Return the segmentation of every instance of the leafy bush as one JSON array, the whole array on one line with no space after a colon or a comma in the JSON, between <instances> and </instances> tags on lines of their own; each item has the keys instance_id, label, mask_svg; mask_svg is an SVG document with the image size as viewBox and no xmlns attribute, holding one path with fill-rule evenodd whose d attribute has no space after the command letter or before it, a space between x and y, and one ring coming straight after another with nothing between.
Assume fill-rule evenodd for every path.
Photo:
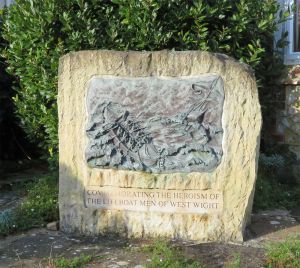
<instances>
[{"instance_id":1,"label":"leafy bush","mask_svg":"<svg viewBox=\"0 0 300 268\"><path fill-rule=\"evenodd\" d=\"M261 149L264 153L260 153L259 163L259 167L261 175L262 173L266 177L271 177L284 184L297 184L297 178L290 171L295 164L297 159L295 153L291 152L289 148L289 145L285 144L279 144L271 140L268 144L264 144Z\"/></svg>"},{"instance_id":2,"label":"leafy bush","mask_svg":"<svg viewBox=\"0 0 300 268\"><path fill-rule=\"evenodd\" d=\"M295 153L290 152L287 145L280 145L276 145L264 148L265 153L261 153L259 159L259 163L258 176L255 189L254 203L253 206L254 210L261 210L278 208L285 209L290 209L299 205L300 205L300 188L294 176L289 171L296 158Z\"/></svg>"},{"instance_id":3,"label":"leafy bush","mask_svg":"<svg viewBox=\"0 0 300 268\"><path fill-rule=\"evenodd\" d=\"M273 36L277 23L284 19L286 14L281 14L278 20L277 14L279 7L277 0L245 0L241 1L227 0L206 0L202 1L180 0L176 1L164 0L133 0L129 1L123 0L104 1L88 0L49 0L45 1L37 0L16 0L14 5L8 9L5 16L4 37L10 44L3 53L9 64L9 72L18 76L20 84L16 87L17 93L14 100L21 123L29 137L36 142L49 154L51 159L56 160L58 139L57 134L57 106L56 101L58 60L60 56L71 51L91 49L140 50L159 50L164 49L187 50L202 50L228 54L252 66L256 71L257 76L263 85L279 76L275 67L278 63L278 59L273 53Z\"/></svg>"},{"instance_id":4,"label":"leafy bush","mask_svg":"<svg viewBox=\"0 0 300 268\"><path fill-rule=\"evenodd\" d=\"M7 65L4 58L0 56L0 130L0 173L9 172L9 164L14 160L13 170L16 171L16 165L15 161L18 160L30 159L30 156L38 156L38 151L35 147L30 144L26 138L24 133L20 127L17 119L14 113L14 106L12 98L15 94L15 92L12 87L14 77L9 75L6 71ZM0 50L6 47L4 39L2 37L2 24L3 22L1 16L3 10L0 9Z\"/></svg>"},{"instance_id":5,"label":"leafy bush","mask_svg":"<svg viewBox=\"0 0 300 268\"><path fill-rule=\"evenodd\" d=\"M14 232L19 231L23 231L29 229L33 227L37 227L44 226L48 222L58 220L59 216L58 209L58 184L57 186L58 179L57 175L50 175L41 178L37 181L32 182L27 184L26 187L27 194L24 202L14 209L5 211L0 214L0 235L5 235Z\"/></svg>"},{"instance_id":6,"label":"leafy bush","mask_svg":"<svg viewBox=\"0 0 300 268\"><path fill-rule=\"evenodd\" d=\"M281 183L275 178L272 178L272 174L266 175L260 173L258 176L255 189L255 193L253 207L254 211L278 208L283 209L290 209L299 205L300 205L300 188L299 186Z\"/></svg>"},{"instance_id":7,"label":"leafy bush","mask_svg":"<svg viewBox=\"0 0 300 268\"><path fill-rule=\"evenodd\" d=\"M259 160L260 164L266 171L275 172L279 169L285 166L285 160L283 156L277 154L273 154L269 156L266 155L262 153L261 152Z\"/></svg>"}]
</instances>

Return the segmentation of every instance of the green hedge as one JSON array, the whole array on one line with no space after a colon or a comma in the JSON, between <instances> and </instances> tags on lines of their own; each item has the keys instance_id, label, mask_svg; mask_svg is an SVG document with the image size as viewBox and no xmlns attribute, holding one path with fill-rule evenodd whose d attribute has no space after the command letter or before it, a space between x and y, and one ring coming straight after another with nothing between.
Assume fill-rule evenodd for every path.
<instances>
[{"instance_id":1,"label":"green hedge","mask_svg":"<svg viewBox=\"0 0 300 268\"><path fill-rule=\"evenodd\" d=\"M16 0L16 4L7 10L5 15L4 38L8 41L9 45L3 53L9 64L9 72L19 77L19 84L16 88L17 93L14 100L21 123L29 137L36 142L50 155L50 159L56 159L58 142L57 129L57 106L56 102L57 88L57 73L59 57L70 51L89 49L142 50L159 50L164 49L187 50L202 50L225 53L251 65L255 70L263 86L270 79L270 75L277 76L274 72L273 65L276 60L272 53L273 35L278 21L276 17L279 7L276 0L205 0L201 1L177 0L115 0L109 1L101 0Z\"/></svg>"}]
</instances>

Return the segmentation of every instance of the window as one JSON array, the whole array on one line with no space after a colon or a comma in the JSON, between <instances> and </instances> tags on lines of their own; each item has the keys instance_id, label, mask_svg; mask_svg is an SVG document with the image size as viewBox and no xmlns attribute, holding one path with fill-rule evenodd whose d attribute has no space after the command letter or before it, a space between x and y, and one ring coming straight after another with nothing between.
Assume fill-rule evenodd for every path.
<instances>
[{"instance_id":1,"label":"window","mask_svg":"<svg viewBox=\"0 0 300 268\"><path fill-rule=\"evenodd\" d=\"M297 0L297 3L295 7L294 22L294 50L295 52L299 52L300 50L300 39L299 41L300 36L299 32L300 28L300 7L299 9L300 0Z\"/></svg>"},{"instance_id":2,"label":"window","mask_svg":"<svg viewBox=\"0 0 300 268\"><path fill-rule=\"evenodd\" d=\"M1 9L12 4L14 1L15 0L0 0L0 9Z\"/></svg>"},{"instance_id":3,"label":"window","mask_svg":"<svg viewBox=\"0 0 300 268\"><path fill-rule=\"evenodd\" d=\"M285 47L283 52L284 56L284 63L287 65L293 65L300 64L300 0L282 0L280 1L284 10L288 9L292 10L288 20L282 26L276 37L277 41L280 37L281 33L286 32L288 32L288 45Z\"/></svg>"}]
</instances>

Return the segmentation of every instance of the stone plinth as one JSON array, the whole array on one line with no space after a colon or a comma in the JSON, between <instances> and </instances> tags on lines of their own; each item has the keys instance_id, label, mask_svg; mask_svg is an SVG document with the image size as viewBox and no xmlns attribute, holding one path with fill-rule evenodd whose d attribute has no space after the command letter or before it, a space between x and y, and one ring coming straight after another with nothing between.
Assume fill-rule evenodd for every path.
<instances>
[{"instance_id":1,"label":"stone plinth","mask_svg":"<svg viewBox=\"0 0 300 268\"><path fill-rule=\"evenodd\" d=\"M83 51L66 55L60 59L58 104L59 110L60 189L59 197L60 211L60 227L63 231L94 235L101 233L114 232L130 237L161 236L201 241L242 240L242 234L251 211L256 176L261 124L261 116L255 79L252 72L247 66L225 56L196 51L176 52L166 51L146 52Z\"/></svg>"}]
</instances>

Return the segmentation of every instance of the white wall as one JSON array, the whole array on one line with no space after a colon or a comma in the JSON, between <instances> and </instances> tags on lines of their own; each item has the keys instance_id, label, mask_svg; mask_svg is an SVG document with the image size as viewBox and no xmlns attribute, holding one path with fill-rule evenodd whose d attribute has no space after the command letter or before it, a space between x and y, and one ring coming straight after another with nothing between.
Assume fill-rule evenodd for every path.
<instances>
[{"instance_id":1,"label":"white wall","mask_svg":"<svg viewBox=\"0 0 300 268\"><path fill-rule=\"evenodd\" d=\"M8 6L12 4L14 1L15 0L0 0L0 9L4 7L4 6Z\"/></svg>"}]
</instances>

